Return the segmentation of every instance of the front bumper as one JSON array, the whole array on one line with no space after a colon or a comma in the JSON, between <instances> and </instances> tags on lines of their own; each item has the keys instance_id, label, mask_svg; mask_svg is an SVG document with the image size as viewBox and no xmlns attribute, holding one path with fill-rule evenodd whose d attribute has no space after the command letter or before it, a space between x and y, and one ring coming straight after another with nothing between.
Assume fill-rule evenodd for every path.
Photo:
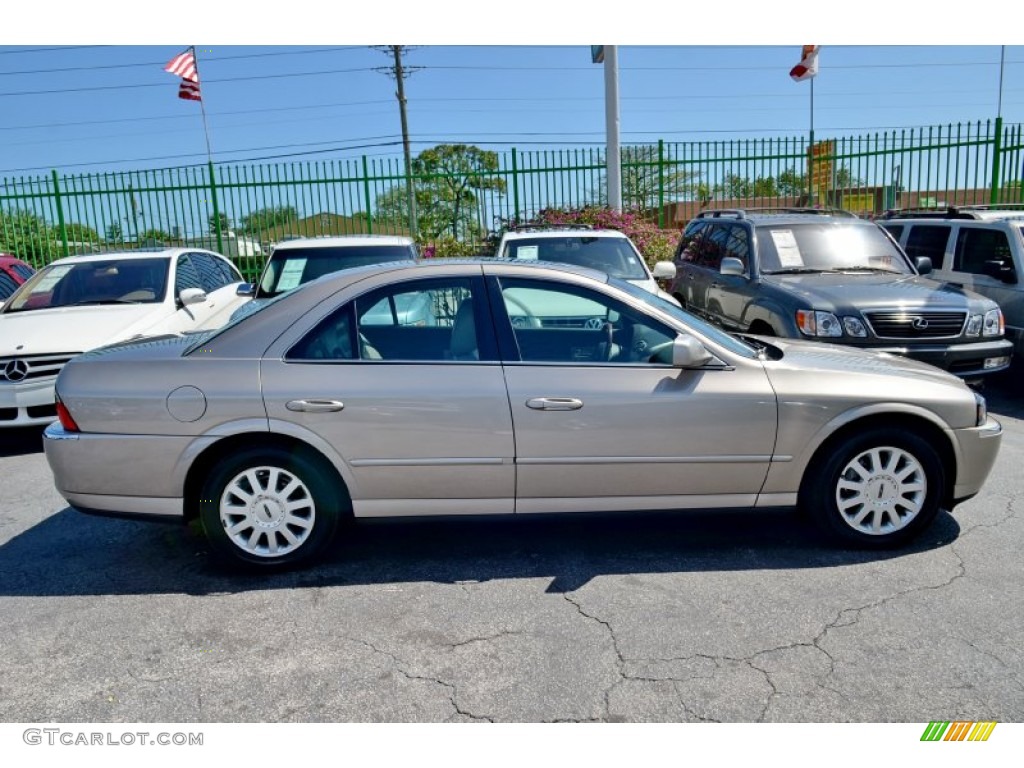
<instances>
[{"instance_id":1,"label":"front bumper","mask_svg":"<svg viewBox=\"0 0 1024 768\"><path fill-rule=\"evenodd\" d=\"M56 419L54 388L55 378L12 383L8 382L0 382L0 428L49 424Z\"/></svg>"},{"instance_id":2,"label":"front bumper","mask_svg":"<svg viewBox=\"0 0 1024 768\"><path fill-rule=\"evenodd\" d=\"M963 378L974 378L1004 370L1009 367L1014 347L1013 343L1006 339L991 340L949 345L871 345L867 348L873 351L897 354L935 366ZM1006 358L997 364L986 366L986 361L992 361L999 358Z\"/></svg>"},{"instance_id":3,"label":"front bumper","mask_svg":"<svg viewBox=\"0 0 1024 768\"><path fill-rule=\"evenodd\" d=\"M1003 431L1000 423L990 416L984 425L977 427L953 430L957 453L957 473L950 508L978 493L993 467L1000 447Z\"/></svg>"}]
</instances>

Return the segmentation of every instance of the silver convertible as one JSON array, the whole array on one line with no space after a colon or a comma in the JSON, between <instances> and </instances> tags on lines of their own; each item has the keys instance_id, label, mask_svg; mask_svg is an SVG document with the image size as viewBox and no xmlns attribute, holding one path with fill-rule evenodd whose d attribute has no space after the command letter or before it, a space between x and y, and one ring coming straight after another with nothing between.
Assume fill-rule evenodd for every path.
<instances>
[{"instance_id":1,"label":"silver convertible","mask_svg":"<svg viewBox=\"0 0 1024 768\"><path fill-rule=\"evenodd\" d=\"M1003 430L986 412L985 401L952 375L910 359L817 343L731 335L624 281L575 267L513 262L435 260L364 267L326 276L285 294L218 331L127 342L86 353L67 363L56 383L59 419L45 431L45 451L60 493L78 510L110 515L200 521L214 551L228 559L264 568L295 564L320 554L347 519L355 517L733 508L799 507L843 544L868 547L901 545L922 531L942 508L950 509L978 492L995 461ZM399 309L413 301L429 305L429 322L410 322Z\"/></svg>"}]
</instances>

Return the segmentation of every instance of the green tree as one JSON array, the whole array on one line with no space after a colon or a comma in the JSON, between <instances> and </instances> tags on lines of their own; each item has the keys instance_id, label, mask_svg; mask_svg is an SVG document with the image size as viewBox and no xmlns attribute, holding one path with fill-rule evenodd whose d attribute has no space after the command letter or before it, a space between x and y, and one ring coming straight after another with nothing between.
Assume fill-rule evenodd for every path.
<instances>
[{"instance_id":1,"label":"green tree","mask_svg":"<svg viewBox=\"0 0 1024 768\"><path fill-rule=\"evenodd\" d=\"M95 243L100 241L100 235L95 229L86 225L78 223L70 223L65 226L65 232L69 242L80 242Z\"/></svg>"},{"instance_id":2,"label":"green tree","mask_svg":"<svg viewBox=\"0 0 1024 768\"><path fill-rule=\"evenodd\" d=\"M217 224L219 219L219 227L221 233L227 233L231 228L231 224L230 220L226 214L222 212L216 216L211 214L208 220L210 234L216 234L217 230Z\"/></svg>"},{"instance_id":3,"label":"green tree","mask_svg":"<svg viewBox=\"0 0 1024 768\"><path fill-rule=\"evenodd\" d=\"M798 173L793 167L779 173L777 181L778 188L781 195L788 196L799 196L806 191L806 175Z\"/></svg>"},{"instance_id":4,"label":"green tree","mask_svg":"<svg viewBox=\"0 0 1024 768\"><path fill-rule=\"evenodd\" d=\"M298 220L298 212L295 206L277 206L261 208L243 217L240 223L241 232L247 234L257 234L264 230L277 225L292 222Z\"/></svg>"},{"instance_id":5,"label":"green tree","mask_svg":"<svg viewBox=\"0 0 1024 768\"><path fill-rule=\"evenodd\" d=\"M112 223L107 226L105 230L105 240L108 242L119 242L123 241L123 230L119 223Z\"/></svg>"},{"instance_id":6,"label":"green tree","mask_svg":"<svg viewBox=\"0 0 1024 768\"><path fill-rule=\"evenodd\" d=\"M154 240L162 242L168 242L171 238L170 234L157 228L150 228L139 234L138 239L141 241L150 240Z\"/></svg>"},{"instance_id":7,"label":"green tree","mask_svg":"<svg viewBox=\"0 0 1024 768\"><path fill-rule=\"evenodd\" d=\"M699 172L681 169L670 163L661 163L657 145L628 146L621 150L621 164L622 198L624 207L644 212L657 209L661 195L668 202L683 199L693 199L697 194Z\"/></svg>"},{"instance_id":8,"label":"green tree","mask_svg":"<svg viewBox=\"0 0 1024 768\"><path fill-rule=\"evenodd\" d=\"M422 236L437 237L445 233L456 239L477 238L484 230L477 207L478 193L489 190L503 194L506 189L506 181L494 175L498 168L498 154L471 145L457 144L443 144L423 151L413 160L412 170L416 178L415 190L418 226Z\"/></svg>"},{"instance_id":9,"label":"green tree","mask_svg":"<svg viewBox=\"0 0 1024 768\"><path fill-rule=\"evenodd\" d=\"M62 254L61 248L56 235L43 218L25 210L18 209L11 211L0 211L0 250L12 253L20 258L37 264L46 263Z\"/></svg>"}]
</instances>

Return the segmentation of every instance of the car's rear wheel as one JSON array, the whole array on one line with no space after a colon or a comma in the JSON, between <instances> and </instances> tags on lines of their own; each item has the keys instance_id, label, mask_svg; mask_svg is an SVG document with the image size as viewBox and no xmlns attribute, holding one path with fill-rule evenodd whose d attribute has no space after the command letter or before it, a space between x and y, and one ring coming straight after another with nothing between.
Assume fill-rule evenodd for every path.
<instances>
[{"instance_id":1,"label":"car's rear wheel","mask_svg":"<svg viewBox=\"0 0 1024 768\"><path fill-rule=\"evenodd\" d=\"M333 539L340 518L347 506L344 494L340 493L335 472L322 458L308 451L296 451L270 446L250 449L227 456L214 465L201 490L199 518L206 536L217 554L237 564L269 569L295 565L315 557Z\"/></svg>"},{"instance_id":2,"label":"car's rear wheel","mask_svg":"<svg viewBox=\"0 0 1024 768\"><path fill-rule=\"evenodd\" d=\"M832 537L844 543L870 548L898 546L912 539L930 524L940 509L944 476L942 461L936 450L924 439L912 433L893 429L879 428L846 438L808 470L814 474L801 493L801 506Z\"/></svg>"}]
</instances>

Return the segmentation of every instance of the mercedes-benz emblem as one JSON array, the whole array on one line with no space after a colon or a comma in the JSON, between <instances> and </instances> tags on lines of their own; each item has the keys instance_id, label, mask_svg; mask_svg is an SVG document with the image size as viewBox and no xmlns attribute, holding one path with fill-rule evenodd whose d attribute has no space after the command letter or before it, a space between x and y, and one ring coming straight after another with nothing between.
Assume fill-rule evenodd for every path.
<instances>
[{"instance_id":1,"label":"mercedes-benz emblem","mask_svg":"<svg viewBox=\"0 0 1024 768\"><path fill-rule=\"evenodd\" d=\"M11 382L18 382L24 380L28 373L29 367L25 360L15 359L7 362L0 370L0 377Z\"/></svg>"},{"instance_id":2,"label":"mercedes-benz emblem","mask_svg":"<svg viewBox=\"0 0 1024 768\"><path fill-rule=\"evenodd\" d=\"M927 319L923 317L919 316L914 316L911 321L911 325L914 329L919 330L923 330L927 328L929 324Z\"/></svg>"}]
</instances>

